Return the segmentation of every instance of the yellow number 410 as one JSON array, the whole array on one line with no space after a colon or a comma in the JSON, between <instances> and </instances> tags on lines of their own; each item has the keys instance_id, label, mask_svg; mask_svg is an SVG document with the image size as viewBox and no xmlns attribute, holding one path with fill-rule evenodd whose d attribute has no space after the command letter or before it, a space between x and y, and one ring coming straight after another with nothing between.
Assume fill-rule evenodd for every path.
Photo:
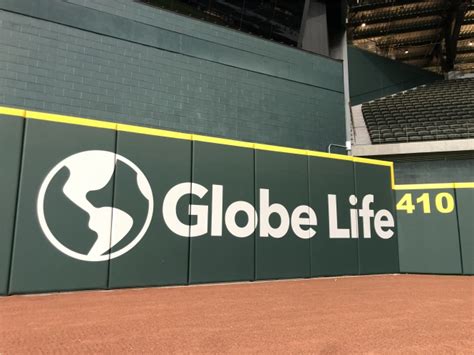
<instances>
[{"instance_id":1,"label":"yellow number 410","mask_svg":"<svg viewBox=\"0 0 474 355\"><path fill-rule=\"evenodd\" d=\"M454 198L450 193L442 192L435 195L435 206L437 211L444 214L451 213L454 209ZM416 208L416 206L413 202L413 197L411 193L405 193L399 201L396 206L397 210L405 211L409 214L412 214ZM416 200L416 204L422 204L423 209L423 213L427 214L431 214L431 202L429 193L422 193Z\"/></svg>"}]
</instances>

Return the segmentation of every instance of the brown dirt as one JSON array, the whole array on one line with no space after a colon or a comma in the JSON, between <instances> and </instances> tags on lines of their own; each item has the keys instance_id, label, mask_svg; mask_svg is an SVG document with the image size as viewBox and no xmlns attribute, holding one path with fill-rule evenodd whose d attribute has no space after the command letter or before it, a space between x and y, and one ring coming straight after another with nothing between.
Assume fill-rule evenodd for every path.
<instances>
[{"instance_id":1,"label":"brown dirt","mask_svg":"<svg viewBox=\"0 0 474 355\"><path fill-rule=\"evenodd\" d=\"M39 353L153 353L159 352L200 353L276 352L281 353L358 353L362 352L385 353L471 353L474 348L474 278L457 276L388 275L384 276L333 278L272 282L212 285L185 287L118 290L103 292L97 291L44 295L0 297L0 354Z\"/></svg>"}]
</instances>

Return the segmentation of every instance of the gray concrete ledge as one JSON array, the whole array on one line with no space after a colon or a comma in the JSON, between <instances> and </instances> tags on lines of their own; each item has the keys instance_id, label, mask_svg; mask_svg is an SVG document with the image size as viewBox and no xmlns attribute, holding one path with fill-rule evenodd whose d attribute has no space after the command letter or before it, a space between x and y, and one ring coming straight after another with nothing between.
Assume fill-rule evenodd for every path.
<instances>
[{"instance_id":1,"label":"gray concrete ledge","mask_svg":"<svg viewBox=\"0 0 474 355\"><path fill-rule=\"evenodd\" d=\"M460 139L456 140L429 141L406 143L383 144L369 145L354 145L352 148L352 156L372 156L395 155L405 154L424 153L447 152L474 151L474 139Z\"/></svg>"}]
</instances>

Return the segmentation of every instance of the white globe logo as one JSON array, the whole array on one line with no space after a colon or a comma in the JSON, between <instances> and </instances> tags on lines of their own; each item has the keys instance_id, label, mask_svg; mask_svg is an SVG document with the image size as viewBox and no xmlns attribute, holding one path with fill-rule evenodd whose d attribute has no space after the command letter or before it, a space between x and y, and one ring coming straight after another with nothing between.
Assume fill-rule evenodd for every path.
<instances>
[{"instance_id":1,"label":"white globe logo","mask_svg":"<svg viewBox=\"0 0 474 355\"><path fill-rule=\"evenodd\" d=\"M109 260L125 254L138 244L145 234L151 222L153 211L153 194L149 183L143 172L130 160L118 154L106 151L96 150L90 150L71 155L60 162L47 174L40 188L37 203L37 213L41 229L51 244L64 254L76 259L93 262ZM82 254L70 249L64 245L54 236L49 227L44 212L44 201L46 192L50 183L57 173L65 166L69 171L70 175L63 188L64 195L73 203L89 215L88 228L97 233L97 239L87 254ZM137 185L142 194L148 202L148 209L146 218L142 228L132 241L122 248L111 253L109 251L129 233L133 225L133 218L125 212L117 208L109 207L95 207L86 197L88 192L103 189L109 182L113 176L117 161L124 163L136 173Z\"/></svg>"}]
</instances>

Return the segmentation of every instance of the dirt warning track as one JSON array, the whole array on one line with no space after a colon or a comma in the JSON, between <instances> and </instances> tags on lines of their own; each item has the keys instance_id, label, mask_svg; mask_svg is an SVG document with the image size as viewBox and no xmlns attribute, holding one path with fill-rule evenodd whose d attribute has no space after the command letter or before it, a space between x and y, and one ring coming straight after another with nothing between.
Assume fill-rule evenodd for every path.
<instances>
[{"instance_id":1,"label":"dirt warning track","mask_svg":"<svg viewBox=\"0 0 474 355\"><path fill-rule=\"evenodd\" d=\"M153 352L206 353L278 352L345 353L371 352L378 353L438 353L443 352L470 353L474 347L474 278L458 276L387 275L377 276L315 279L269 282L195 286L187 287L117 290L104 292L96 291L46 295L0 297L0 354L37 353L149 353Z\"/></svg>"}]
</instances>

